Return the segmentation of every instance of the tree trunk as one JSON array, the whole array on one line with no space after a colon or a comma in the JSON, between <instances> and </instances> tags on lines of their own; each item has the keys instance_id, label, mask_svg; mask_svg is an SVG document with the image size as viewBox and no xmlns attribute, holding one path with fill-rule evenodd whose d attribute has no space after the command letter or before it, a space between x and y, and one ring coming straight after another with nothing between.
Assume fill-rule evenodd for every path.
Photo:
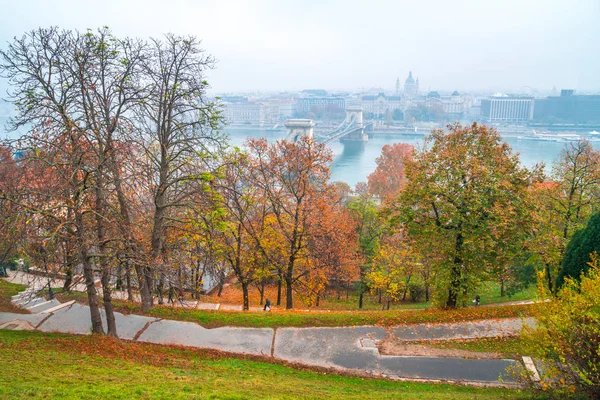
<instances>
[{"instance_id":1,"label":"tree trunk","mask_svg":"<svg viewBox=\"0 0 600 400\"><path fill-rule=\"evenodd\" d=\"M320 305L320 293L317 293L316 298L316 307L319 307Z\"/></svg>"},{"instance_id":2,"label":"tree trunk","mask_svg":"<svg viewBox=\"0 0 600 400\"><path fill-rule=\"evenodd\" d=\"M260 285L259 283L257 286L258 291L259 289L260 300L259 304L262 305L263 305L264 300L265 284L264 279L261 279Z\"/></svg>"},{"instance_id":3,"label":"tree trunk","mask_svg":"<svg viewBox=\"0 0 600 400\"><path fill-rule=\"evenodd\" d=\"M115 288L120 291L124 290L123 289L123 263L121 262L119 262L116 275L117 277L116 283L116 287Z\"/></svg>"},{"instance_id":4,"label":"tree trunk","mask_svg":"<svg viewBox=\"0 0 600 400\"><path fill-rule=\"evenodd\" d=\"M70 292L72 283L72 278L73 276L72 267L68 264L65 270L65 281L63 287L63 292Z\"/></svg>"},{"instance_id":5,"label":"tree trunk","mask_svg":"<svg viewBox=\"0 0 600 400\"><path fill-rule=\"evenodd\" d=\"M458 233L456 238L455 247L455 252L454 263L451 270L450 281L450 285L448 289L448 298L446 304L447 307L452 308L456 308L461 284L461 272L462 262L461 254L463 242L463 238L462 233Z\"/></svg>"},{"instance_id":6,"label":"tree trunk","mask_svg":"<svg viewBox=\"0 0 600 400\"><path fill-rule=\"evenodd\" d=\"M504 297L505 295L505 290L504 279L501 279L500 282L501 286L500 287L500 293L501 297Z\"/></svg>"},{"instance_id":7,"label":"tree trunk","mask_svg":"<svg viewBox=\"0 0 600 400\"><path fill-rule=\"evenodd\" d=\"M406 301L406 297L409 287L410 279L411 281L412 273L407 279L405 286L405 288L403 294L402 301Z\"/></svg>"},{"instance_id":8,"label":"tree trunk","mask_svg":"<svg viewBox=\"0 0 600 400\"><path fill-rule=\"evenodd\" d=\"M131 289L130 260L137 256L137 250L136 241L133 235L129 204L122 188L120 171L115 153L112 147L112 136L109 136L106 143L110 160L109 165L113 183L115 187L122 221L119 225L126 243L125 247L128 253L128 267L127 271L128 275L128 300L134 299ZM138 277L138 283L141 300L141 308L142 312L146 312L153 306L152 285L152 281L146 279L151 273L147 267L143 267L134 262L134 268Z\"/></svg>"},{"instance_id":9,"label":"tree trunk","mask_svg":"<svg viewBox=\"0 0 600 400\"><path fill-rule=\"evenodd\" d=\"M361 282L359 294L359 306L358 304L359 309L362 309L363 307L363 299L364 293L363 286L362 282Z\"/></svg>"},{"instance_id":10,"label":"tree trunk","mask_svg":"<svg viewBox=\"0 0 600 400\"><path fill-rule=\"evenodd\" d=\"M293 294L292 290L293 280L293 268L295 260L293 256L290 256L290 260L285 274L286 292L286 309L293 309Z\"/></svg>"},{"instance_id":11,"label":"tree trunk","mask_svg":"<svg viewBox=\"0 0 600 400\"><path fill-rule=\"evenodd\" d=\"M107 321L107 334L117 338L117 333L116 322L111 300L111 294L109 286L110 282L110 272L111 268L108 264L106 246L106 241L105 218L107 209L105 201L104 181L103 170L100 166L96 175L96 186L95 190L96 196L95 208L96 216L96 235L98 242L98 248L100 256L98 261L101 267L101 282L103 293L103 303Z\"/></svg>"},{"instance_id":12,"label":"tree trunk","mask_svg":"<svg viewBox=\"0 0 600 400\"><path fill-rule=\"evenodd\" d=\"M243 295L243 310L247 311L248 309L249 311L249 304L248 287L248 283L244 282L241 282L242 289Z\"/></svg>"},{"instance_id":13,"label":"tree trunk","mask_svg":"<svg viewBox=\"0 0 600 400\"><path fill-rule=\"evenodd\" d=\"M118 338L117 331L116 321L112 304L111 299L111 290L109 286L110 280L110 275L107 268L102 272L101 282L103 290L103 302L106 315L107 323L107 334L116 338Z\"/></svg>"},{"instance_id":14,"label":"tree trunk","mask_svg":"<svg viewBox=\"0 0 600 400\"><path fill-rule=\"evenodd\" d=\"M158 304L163 306L164 302L163 296L164 292L164 276L163 272L159 272L159 281L157 286L157 290Z\"/></svg>"},{"instance_id":15,"label":"tree trunk","mask_svg":"<svg viewBox=\"0 0 600 400\"><path fill-rule=\"evenodd\" d=\"M292 283L292 279L286 277L286 309L293 309L293 300Z\"/></svg>"},{"instance_id":16,"label":"tree trunk","mask_svg":"<svg viewBox=\"0 0 600 400\"><path fill-rule=\"evenodd\" d=\"M549 263L545 263L545 273L547 281L547 285L550 292L552 294L554 293L553 280L551 275L551 271Z\"/></svg>"},{"instance_id":17,"label":"tree trunk","mask_svg":"<svg viewBox=\"0 0 600 400\"><path fill-rule=\"evenodd\" d=\"M79 261L83 266L83 272L85 280L92 327L92 333L98 334L102 334L104 333L101 316L97 301L96 290L94 283L93 269L89 260L88 253L83 232L84 226L82 214L76 211L75 215L77 232L77 240Z\"/></svg>"},{"instance_id":18,"label":"tree trunk","mask_svg":"<svg viewBox=\"0 0 600 400\"><path fill-rule=\"evenodd\" d=\"M134 299L131 284L131 274L129 262L128 260L126 263L125 277L126 279L126 286L128 298L128 301L133 301Z\"/></svg>"},{"instance_id":19,"label":"tree trunk","mask_svg":"<svg viewBox=\"0 0 600 400\"><path fill-rule=\"evenodd\" d=\"M426 302L429 302L430 298L429 289L429 285L425 285L425 290Z\"/></svg>"},{"instance_id":20,"label":"tree trunk","mask_svg":"<svg viewBox=\"0 0 600 400\"><path fill-rule=\"evenodd\" d=\"M136 267L136 271L138 275L138 279L140 283L141 310L143 312L150 310L153 306L153 290L152 286L153 281L152 274L152 270L147 267Z\"/></svg>"},{"instance_id":21,"label":"tree trunk","mask_svg":"<svg viewBox=\"0 0 600 400\"><path fill-rule=\"evenodd\" d=\"M279 271L278 273L279 277L278 281L277 296L276 305L279 306L281 305L282 286L282 282L283 278L281 272Z\"/></svg>"}]
</instances>

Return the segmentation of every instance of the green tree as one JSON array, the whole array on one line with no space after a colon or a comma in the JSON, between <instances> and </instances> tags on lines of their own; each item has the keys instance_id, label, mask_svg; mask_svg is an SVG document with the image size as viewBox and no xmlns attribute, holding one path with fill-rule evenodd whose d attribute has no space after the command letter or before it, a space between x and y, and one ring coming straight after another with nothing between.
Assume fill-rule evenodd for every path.
<instances>
[{"instance_id":1,"label":"green tree","mask_svg":"<svg viewBox=\"0 0 600 400\"><path fill-rule=\"evenodd\" d=\"M545 361L544 373L542 376L541 387L558 398L573 398L573 392L578 392L594 399L600 398L600 268L598 253L591 253L585 274L581 276L581 282L573 279L566 279L564 285L551 300L543 305L536 318L536 327L525 329L524 337L534 346ZM545 285L539 284L542 297L547 297ZM543 277L538 282L543 282Z\"/></svg>"},{"instance_id":2,"label":"green tree","mask_svg":"<svg viewBox=\"0 0 600 400\"><path fill-rule=\"evenodd\" d=\"M526 190L528 186L529 172L521 166L517 156L495 131L476 124L464 128L458 124L448 125L448 132L436 129L427 139L423 150L417 153L414 159L406 162L408 184L401 193L394 211L397 222L401 222L413 238L423 258L430 261L436 273L435 292L438 301L449 307L456 307L466 302L472 292L482 280L488 279L493 266L511 261L513 254L518 254L524 234L522 227L526 218Z\"/></svg>"},{"instance_id":3,"label":"green tree","mask_svg":"<svg viewBox=\"0 0 600 400\"><path fill-rule=\"evenodd\" d=\"M600 213L596 213L590 219L586 228L580 230L575 233L571 239L566 249L565 255L562 262L562 266L558 274L556 284L558 289L563 286L567 277L575 280L579 280L582 274L587 272L591 259L591 255L594 251L600 254Z\"/></svg>"},{"instance_id":4,"label":"green tree","mask_svg":"<svg viewBox=\"0 0 600 400\"><path fill-rule=\"evenodd\" d=\"M383 231L383 225L380 219L377 204L365 190L352 200L348 205L351 214L356 223L356 227L359 241L359 250L361 254L363 262L360 269L359 296L359 308L363 307L363 297L367 287L365 280L366 274L370 269L373 258L377 252L379 241Z\"/></svg>"},{"instance_id":5,"label":"green tree","mask_svg":"<svg viewBox=\"0 0 600 400\"><path fill-rule=\"evenodd\" d=\"M402 121L404 118L404 114L402 110L398 109L394 109L392 115L393 120L396 121Z\"/></svg>"}]
</instances>

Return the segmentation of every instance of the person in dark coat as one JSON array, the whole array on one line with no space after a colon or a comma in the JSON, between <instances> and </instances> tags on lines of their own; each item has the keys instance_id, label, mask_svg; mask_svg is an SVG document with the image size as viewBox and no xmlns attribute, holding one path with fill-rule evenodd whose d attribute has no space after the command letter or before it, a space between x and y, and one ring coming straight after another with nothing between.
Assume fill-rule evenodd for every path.
<instances>
[{"instance_id":1,"label":"person in dark coat","mask_svg":"<svg viewBox=\"0 0 600 400\"><path fill-rule=\"evenodd\" d=\"M269 298L267 298L265 302L265 305L263 310L266 311L267 311L268 308L268 311L271 311L271 303Z\"/></svg>"}]
</instances>

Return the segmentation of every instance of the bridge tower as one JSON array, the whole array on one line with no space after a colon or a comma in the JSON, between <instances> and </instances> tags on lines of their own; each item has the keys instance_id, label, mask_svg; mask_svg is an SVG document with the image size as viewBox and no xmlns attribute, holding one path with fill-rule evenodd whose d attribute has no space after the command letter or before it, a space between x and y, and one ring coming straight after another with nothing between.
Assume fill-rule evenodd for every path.
<instances>
[{"instance_id":1,"label":"bridge tower","mask_svg":"<svg viewBox=\"0 0 600 400\"><path fill-rule=\"evenodd\" d=\"M309 119L289 119L285 124L285 126L288 130L288 135L286 139L287 140L292 142L296 142L302 136L307 136L311 139L315 138L313 129L315 125L313 120Z\"/></svg>"},{"instance_id":2,"label":"bridge tower","mask_svg":"<svg viewBox=\"0 0 600 400\"><path fill-rule=\"evenodd\" d=\"M365 125L363 121L363 111L361 106L348 106L346 109L346 118L345 123L350 124L354 119L354 123L357 127L357 129L353 131L346 136L341 138L340 141L345 142L363 142L368 141L368 136L365 132Z\"/></svg>"}]
</instances>

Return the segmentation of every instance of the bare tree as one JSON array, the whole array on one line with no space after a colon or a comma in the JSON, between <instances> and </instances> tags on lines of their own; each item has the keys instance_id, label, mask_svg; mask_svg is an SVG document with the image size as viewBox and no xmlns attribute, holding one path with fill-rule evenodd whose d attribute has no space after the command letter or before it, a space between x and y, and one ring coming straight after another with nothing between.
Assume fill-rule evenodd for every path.
<instances>
[{"instance_id":1,"label":"bare tree","mask_svg":"<svg viewBox=\"0 0 600 400\"><path fill-rule=\"evenodd\" d=\"M153 215L150 258L156 270L149 265L145 266L142 273L145 284L141 290L142 310L147 310L153 306L152 298L154 274L158 273L159 304L162 300L163 272L167 265L167 248L165 240L169 226L174 222L170 217L170 210L177 207L185 207L195 186L202 185L206 177L203 173L212 152L221 145L221 136L218 132L221 120L216 103L206 101L207 82L205 78L206 70L214 66L214 59L204 53L196 37L182 37L169 34L163 40L151 40L149 54L143 61L144 86L147 91L136 112L136 125L140 134L139 142L144 147L147 160L147 174L153 199Z\"/></svg>"},{"instance_id":2,"label":"bare tree","mask_svg":"<svg viewBox=\"0 0 600 400\"><path fill-rule=\"evenodd\" d=\"M83 266L92 321L92 329L94 333L104 333L97 303L92 264L90 260L89 225L85 222L89 213L88 204L91 178L94 172L94 163L84 153L89 142L88 133L77 102L78 98L76 79L65 66L72 64L74 36L71 31L60 31L56 28L40 29L26 34L9 45L7 50L0 52L1 61L0 70L3 76L9 79L12 86L9 99L17 106L17 115L12 121L12 127L17 128L25 125L31 129L21 142L31 159L46 166L63 185L60 185L68 195L61 198L62 204L56 206L63 209L71 209L73 220L63 227L76 239L79 261ZM46 218L57 218L58 214L48 211L48 203L43 204L28 204L27 208ZM60 201L57 196L53 201Z\"/></svg>"}]
</instances>

